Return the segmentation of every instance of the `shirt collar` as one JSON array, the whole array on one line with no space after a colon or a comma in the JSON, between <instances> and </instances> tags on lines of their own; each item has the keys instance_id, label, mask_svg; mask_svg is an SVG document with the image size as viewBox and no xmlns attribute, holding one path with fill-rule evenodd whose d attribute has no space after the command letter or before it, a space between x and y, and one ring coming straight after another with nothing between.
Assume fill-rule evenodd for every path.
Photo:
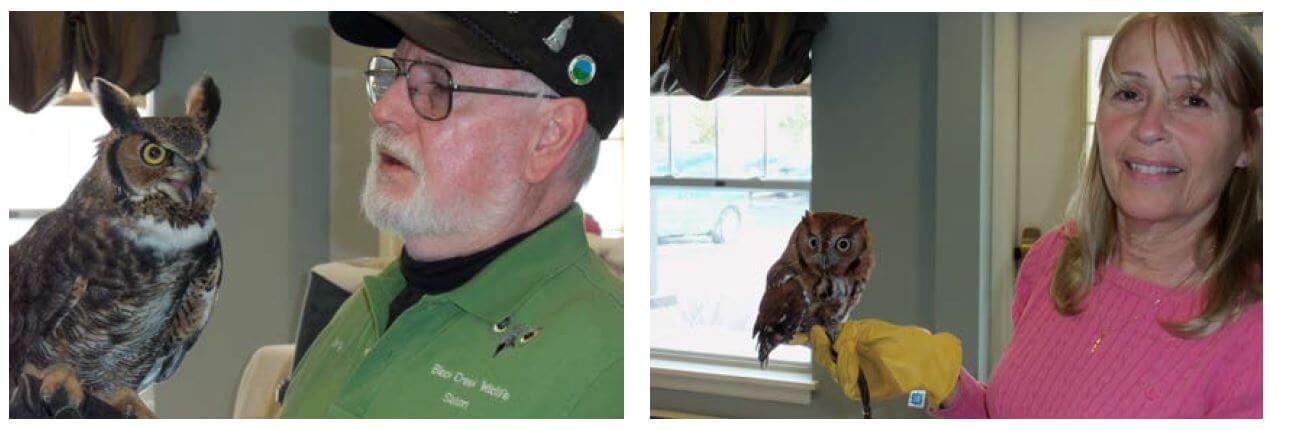
<instances>
[{"instance_id":1,"label":"shirt collar","mask_svg":"<svg viewBox=\"0 0 1291 430\"><path fill-rule=\"evenodd\" d=\"M573 264L590 251L583 230L583 213L577 204L573 204L555 219L503 253L462 286L442 294L430 295L431 300L449 300L463 310L487 321L496 322L512 314L521 304L525 298L539 287L542 281ZM397 259L381 273L366 280L366 288L373 317L378 327L388 327L389 304L406 285Z\"/></svg>"}]
</instances>

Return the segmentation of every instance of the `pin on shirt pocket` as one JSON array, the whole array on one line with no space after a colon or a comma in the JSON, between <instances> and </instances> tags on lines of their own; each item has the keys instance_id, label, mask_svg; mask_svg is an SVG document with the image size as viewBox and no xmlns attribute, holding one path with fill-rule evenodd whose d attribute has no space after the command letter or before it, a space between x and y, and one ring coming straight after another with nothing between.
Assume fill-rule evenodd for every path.
<instances>
[{"instance_id":1,"label":"pin on shirt pocket","mask_svg":"<svg viewBox=\"0 0 1291 430\"><path fill-rule=\"evenodd\" d=\"M542 328L533 328L523 325L512 325L510 316L493 325L493 331L500 334L493 356L496 358L500 353L509 348L530 343L537 335Z\"/></svg>"},{"instance_id":2,"label":"pin on shirt pocket","mask_svg":"<svg viewBox=\"0 0 1291 430\"><path fill-rule=\"evenodd\" d=\"M503 333L507 329L510 324L510 318L509 316L494 324L493 329L494 333Z\"/></svg>"}]
</instances>

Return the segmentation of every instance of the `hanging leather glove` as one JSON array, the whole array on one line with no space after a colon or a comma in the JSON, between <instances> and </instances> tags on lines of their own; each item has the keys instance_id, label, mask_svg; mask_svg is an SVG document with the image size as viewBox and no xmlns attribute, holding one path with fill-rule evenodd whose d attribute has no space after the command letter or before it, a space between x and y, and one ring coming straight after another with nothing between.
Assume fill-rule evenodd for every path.
<instances>
[{"instance_id":1,"label":"hanging leather glove","mask_svg":"<svg viewBox=\"0 0 1291 430\"><path fill-rule=\"evenodd\" d=\"M842 388L845 395L854 400L862 398L857 381L859 372L864 372L872 398L878 400L906 395L914 389L926 389L929 407L936 408L954 392L962 362L962 348L958 338L948 333L931 334L928 330L915 326L899 326L875 318L842 322L836 338L832 343L821 326L813 326L810 337L815 361L825 367ZM837 358L832 357L830 351L836 352Z\"/></svg>"}]
</instances>

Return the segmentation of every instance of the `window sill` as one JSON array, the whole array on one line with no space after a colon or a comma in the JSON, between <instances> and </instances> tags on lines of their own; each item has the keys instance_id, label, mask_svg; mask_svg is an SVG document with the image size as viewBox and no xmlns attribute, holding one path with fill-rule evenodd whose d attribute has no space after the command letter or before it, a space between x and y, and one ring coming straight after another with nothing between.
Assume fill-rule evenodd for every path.
<instances>
[{"instance_id":1,"label":"window sill","mask_svg":"<svg viewBox=\"0 0 1291 430\"><path fill-rule=\"evenodd\" d=\"M703 415L662 409L650 409L650 417L653 419L716 419L721 417L707 415Z\"/></svg>"},{"instance_id":2,"label":"window sill","mask_svg":"<svg viewBox=\"0 0 1291 430\"><path fill-rule=\"evenodd\" d=\"M768 369L761 369L744 360L715 356L652 350L651 363L651 387L757 400L772 401L803 405L809 404L817 383L811 376L809 363L782 363L772 362Z\"/></svg>"}]
</instances>

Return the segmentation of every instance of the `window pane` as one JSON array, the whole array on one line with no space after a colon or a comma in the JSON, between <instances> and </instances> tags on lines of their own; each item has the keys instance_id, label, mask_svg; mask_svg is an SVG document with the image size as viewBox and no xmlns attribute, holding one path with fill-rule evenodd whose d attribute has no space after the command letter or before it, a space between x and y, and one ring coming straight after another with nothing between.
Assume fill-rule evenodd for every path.
<instances>
[{"instance_id":1,"label":"window pane","mask_svg":"<svg viewBox=\"0 0 1291 430\"><path fill-rule=\"evenodd\" d=\"M1102 66L1102 62L1110 45L1111 36L1095 36L1089 38L1088 49L1088 57L1086 63L1088 67L1086 72L1087 90L1087 115L1086 120L1091 122L1096 118L1099 95L1099 74Z\"/></svg>"},{"instance_id":2,"label":"window pane","mask_svg":"<svg viewBox=\"0 0 1291 430\"><path fill-rule=\"evenodd\" d=\"M653 96L651 100L651 168L650 175L655 176L666 176L670 174L669 167L670 162L669 155L669 102L667 96Z\"/></svg>"},{"instance_id":3,"label":"window pane","mask_svg":"<svg viewBox=\"0 0 1291 430\"><path fill-rule=\"evenodd\" d=\"M52 209L62 204L75 186L95 162L98 145L97 139L107 134L111 127L93 105L52 104L33 114L24 113L12 107L6 108L3 113L5 126L4 133L8 143L4 159L0 164L0 180L9 185L6 189L6 199L11 209ZM6 227L6 234L12 243L23 236L35 220L11 218ZM141 116L152 116L152 93L144 97L135 97ZM79 91L79 85L74 85L72 91ZM82 92L74 95L89 97Z\"/></svg>"},{"instance_id":4,"label":"window pane","mask_svg":"<svg viewBox=\"0 0 1291 430\"><path fill-rule=\"evenodd\" d=\"M3 180L9 185L5 194L11 208L47 209L56 207L62 203L80 178L87 172L93 162L97 148L96 138L107 133L110 127L93 106L54 106L47 107L36 114L25 114L11 107L6 108L6 136L10 143L6 149Z\"/></svg>"},{"instance_id":5,"label":"window pane","mask_svg":"<svg viewBox=\"0 0 1291 430\"><path fill-rule=\"evenodd\" d=\"M1085 144L1082 150L1082 154L1087 154L1091 149L1093 142L1094 135L1095 131L1095 127L1094 123L1088 123L1085 127Z\"/></svg>"},{"instance_id":6,"label":"window pane","mask_svg":"<svg viewBox=\"0 0 1291 430\"><path fill-rule=\"evenodd\" d=\"M770 179L795 180L809 180L811 176L811 105L809 97L766 97L767 160L768 168L765 176Z\"/></svg>"},{"instance_id":7,"label":"window pane","mask_svg":"<svg viewBox=\"0 0 1291 430\"><path fill-rule=\"evenodd\" d=\"M604 237L623 237L623 195L622 120L608 139L601 142L596 166L591 177L581 191L576 199L586 214L592 216L600 226Z\"/></svg>"},{"instance_id":8,"label":"window pane","mask_svg":"<svg viewBox=\"0 0 1291 430\"><path fill-rule=\"evenodd\" d=\"M702 101L692 97L670 97L670 125L672 157L672 171L674 176L681 177L715 178L716 170L716 130L715 125L716 103Z\"/></svg>"},{"instance_id":9,"label":"window pane","mask_svg":"<svg viewBox=\"0 0 1291 430\"><path fill-rule=\"evenodd\" d=\"M792 231L808 206L808 192L798 190L764 191L655 186L650 193L655 236L651 313L651 347L756 359L752 328L765 284L766 272L782 252ZM786 345L775 349L771 359L803 363L809 360L809 349Z\"/></svg>"},{"instance_id":10,"label":"window pane","mask_svg":"<svg viewBox=\"0 0 1291 430\"><path fill-rule=\"evenodd\" d=\"M765 137L766 127L763 102L766 97L725 97L719 99L717 110L717 127L719 176L723 178L738 179L760 178L765 176Z\"/></svg>"},{"instance_id":11,"label":"window pane","mask_svg":"<svg viewBox=\"0 0 1291 430\"><path fill-rule=\"evenodd\" d=\"M8 244L11 245L23 237L35 222L35 219L24 218L20 219L10 218L7 223L5 233L8 240Z\"/></svg>"}]
</instances>

